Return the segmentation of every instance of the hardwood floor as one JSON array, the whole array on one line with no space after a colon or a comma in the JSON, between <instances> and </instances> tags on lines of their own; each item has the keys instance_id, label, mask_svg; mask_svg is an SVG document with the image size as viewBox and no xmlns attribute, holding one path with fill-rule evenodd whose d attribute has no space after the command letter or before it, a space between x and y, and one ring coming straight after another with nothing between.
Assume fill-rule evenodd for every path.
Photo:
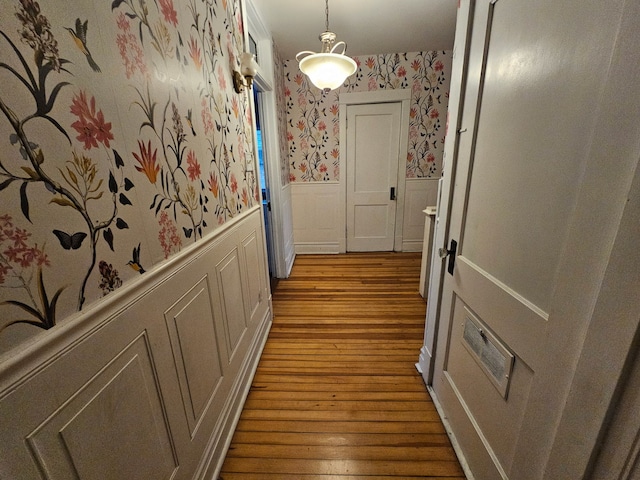
<instances>
[{"instance_id":1,"label":"hardwood floor","mask_svg":"<svg viewBox=\"0 0 640 480\"><path fill-rule=\"evenodd\" d=\"M420 254L383 253L379 254L297 255L290 279L280 281L273 295L274 321L249 394L220 475L221 480L247 480L374 479L391 478L465 479L464 475L421 377L415 368L423 338L426 305L418 293Z\"/></svg>"}]
</instances>

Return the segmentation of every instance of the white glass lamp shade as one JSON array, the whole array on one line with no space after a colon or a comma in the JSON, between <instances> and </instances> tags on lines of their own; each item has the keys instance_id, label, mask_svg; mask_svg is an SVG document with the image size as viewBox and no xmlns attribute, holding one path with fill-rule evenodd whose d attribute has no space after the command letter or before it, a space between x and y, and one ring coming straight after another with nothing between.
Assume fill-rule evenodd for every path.
<instances>
[{"instance_id":1,"label":"white glass lamp shade","mask_svg":"<svg viewBox=\"0 0 640 480\"><path fill-rule=\"evenodd\" d=\"M332 90L338 88L345 82L346 78L354 74L357 69L357 64L353 59L342 54L334 53L315 53L300 60L299 67L302 72L307 75L313 84L317 87L323 90L327 89Z\"/></svg>"}]
</instances>

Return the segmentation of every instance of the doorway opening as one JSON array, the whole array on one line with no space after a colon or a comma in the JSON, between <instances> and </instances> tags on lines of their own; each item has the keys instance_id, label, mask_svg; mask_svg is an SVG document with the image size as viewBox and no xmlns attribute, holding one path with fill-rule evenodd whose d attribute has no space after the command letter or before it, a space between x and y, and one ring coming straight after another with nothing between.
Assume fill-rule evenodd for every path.
<instances>
[{"instance_id":1,"label":"doorway opening","mask_svg":"<svg viewBox=\"0 0 640 480\"><path fill-rule=\"evenodd\" d=\"M266 242L268 266L271 288L271 292L275 288L278 280L276 276L275 261L273 246L272 225L271 204L268 169L267 163L265 157L265 150L263 140L265 133L263 130L263 122L261 121L262 99L262 93L255 83L253 91L255 111L256 133L256 143L259 171L259 178L261 189L262 206L264 221Z\"/></svg>"}]
</instances>

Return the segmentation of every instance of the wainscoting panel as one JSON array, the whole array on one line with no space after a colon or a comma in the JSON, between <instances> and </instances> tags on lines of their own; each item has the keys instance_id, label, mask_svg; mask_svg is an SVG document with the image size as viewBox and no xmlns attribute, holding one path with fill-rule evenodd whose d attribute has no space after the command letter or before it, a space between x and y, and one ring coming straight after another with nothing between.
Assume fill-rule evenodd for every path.
<instances>
[{"instance_id":1,"label":"wainscoting panel","mask_svg":"<svg viewBox=\"0 0 640 480\"><path fill-rule=\"evenodd\" d=\"M259 246L260 241L254 231L242 240L242 246L244 254L245 264L244 271L248 273L246 278L247 290L246 299L249 322L252 323L256 320L261 304L261 299L264 288L264 279L259 275L254 274L260 271L260 264L261 259L259 253L260 251Z\"/></svg>"},{"instance_id":2,"label":"wainscoting panel","mask_svg":"<svg viewBox=\"0 0 640 480\"><path fill-rule=\"evenodd\" d=\"M0 417L2 421L2 447L0 451L0 478L28 480L57 479L134 478L184 480L213 478L221 466L271 322L271 313L259 207L220 229L220 233L205 239L106 298L104 302L44 334L41 340L0 366ZM246 306L251 304L255 319L247 323Z\"/></svg>"},{"instance_id":3,"label":"wainscoting panel","mask_svg":"<svg viewBox=\"0 0 640 480\"><path fill-rule=\"evenodd\" d=\"M205 276L195 285L175 304L165 314L169 336L184 408L192 439L196 429L222 378L222 370L219 352L216 341L216 334L207 278Z\"/></svg>"},{"instance_id":4,"label":"wainscoting panel","mask_svg":"<svg viewBox=\"0 0 640 480\"><path fill-rule=\"evenodd\" d=\"M36 462L48 478L118 478L125 472L145 478L170 479L177 466L160 396L155 380L154 369L149 352L148 337L144 333L127 347L52 415L27 436L27 440L34 453Z\"/></svg>"},{"instance_id":5,"label":"wainscoting panel","mask_svg":"<svg viewBox=\"0 0 640 480\"><path fill-rule=\"evenodd\" d=\"M417 179L407 179L405 185L405 203L404 210L402 251L422 251L424 235L424 228L426 216L423 210L428 206L436 206L437 200L438 179L424 178Z\"/></svg>"},{"instance_id":6,"label":"wainscoting panel","mask_svg":"<svg viewBox=\"0 0 640 480\"><path fill-rule=\"evenodd\" d=\"M244 299L244 295L240 270L240 262L238 250L239 249L235 248L216 264L216 272L218 280L219 290L219 299L223 308L222 311L224 327L225 327L228 356L227 362L230 362L232 358L240 340L246 329L245 308L243 303L237 300Z\"/></svg>"},{"instance_id":7,"label":"wainscoting panel","mask_svg":"<svg viewBox=\"0 0 640 480\"><path fill-rule=\"evenodd\" d=\"M345 229L345 207L341 202L341 185L336 183L315 182L319 184L309 183L291 184L294 241L296 253L338 253L346 247L341 244L346 244Z\"/></svg>"}]
</instances>

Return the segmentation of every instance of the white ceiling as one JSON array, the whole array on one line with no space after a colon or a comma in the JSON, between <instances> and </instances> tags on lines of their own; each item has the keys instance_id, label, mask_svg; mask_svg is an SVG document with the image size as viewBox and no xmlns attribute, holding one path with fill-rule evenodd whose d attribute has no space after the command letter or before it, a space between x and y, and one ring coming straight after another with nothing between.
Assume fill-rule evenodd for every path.
<instances>
[{"instance_id":1,"label":"white ceiling","mask_svg":"<svg viewBox=\"0 0 640 480\"><path fill-rule=\"evenodd\" d=\"M337 41L345 41L347 45L347 55L358 56L373 54L413 52L431 50L452 50L453 46L457 0L329 0L329 29L337 35ZM293 59L298 52L303 50L320 51L319 34L325 30L325 0L250 0L256 8L272 35L284 60Z\"/></svg>"}]
</instances>

